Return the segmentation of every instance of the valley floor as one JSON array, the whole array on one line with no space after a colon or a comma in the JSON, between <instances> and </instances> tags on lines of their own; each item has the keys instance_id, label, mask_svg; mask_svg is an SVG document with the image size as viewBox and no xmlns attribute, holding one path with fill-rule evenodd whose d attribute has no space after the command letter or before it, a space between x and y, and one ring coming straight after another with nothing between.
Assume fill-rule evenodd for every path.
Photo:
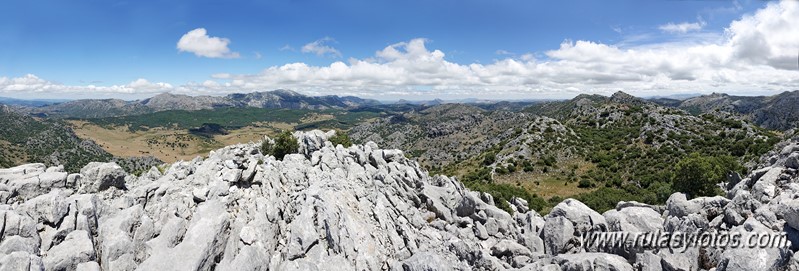
<instances>
[{"instance_id":1,"label":"valley floor","mask_svg":"<svg viewBox=\"0 0 799 271\"><path fill-rule=\"evenodd\" d=\"M266 135L274 135L278 129L290 129L291 125L283 123L272 123L256 124L238 129L228 131L227 135L215 135L210 138L193 135L185 129L175 129L159 127L141 131L132 131L125 127L120 126L112 127L104 127L84 121L68 121L79 138L93 140L105 150L115 156L122 157L153 156L165 162L170 163L182 160L190 160L198 156L207 155L209 151L220 148L224 146L259 141Z\"/></svg>"}]
</instances>

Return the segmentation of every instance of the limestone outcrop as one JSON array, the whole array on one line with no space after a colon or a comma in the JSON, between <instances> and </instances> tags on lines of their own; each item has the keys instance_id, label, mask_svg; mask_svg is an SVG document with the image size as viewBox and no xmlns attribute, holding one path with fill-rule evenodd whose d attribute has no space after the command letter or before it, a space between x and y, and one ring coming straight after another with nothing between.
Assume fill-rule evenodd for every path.
<instances>
[{"instance_id":1,"label":"limestone outcrop","mask_svg":"<svg viewBox=\"0 0 799 271\"><path fill-rule=\"evenodd\" d=\"M799 246L776 248L719 249L691 247L681 250L586 246L582 235L593 232L739 232L744 235L762 232L785 233L794 243L799 245L799 181L796 168L799 149L794 141L786 143L765 158L761 167L728 188L727 197L686 199L682 194L673 194L666 206L654 206L633 202L621 202L616 209L600 214L573 198L556 205L545 217L528 208L523 200L515 199L509 204L516 212L509 214L493 204L490 196L471 191L453 177L430 175L400 150L385 150L372 143L348 147L334 146L327 140L334 132L310 131L295 134L300 144L300 153L287 155L282 161L260 153L258 143L234 145L211 152L208 157L174 163L163 169L154 168L138 176L128 175L113 163L91 163L78 173L69 174L61 168L32 164L0 170L0 270L701 270L773 270L782 269L799 270L799 260L792 255Z\"/></svg>"}]
</instances>

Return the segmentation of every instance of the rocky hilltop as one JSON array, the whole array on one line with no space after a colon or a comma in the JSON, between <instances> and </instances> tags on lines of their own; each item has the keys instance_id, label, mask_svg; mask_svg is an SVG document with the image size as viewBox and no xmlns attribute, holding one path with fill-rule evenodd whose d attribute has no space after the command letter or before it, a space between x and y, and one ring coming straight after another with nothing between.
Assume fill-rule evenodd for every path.
<instances>
[{"instance_id":1,"label":"rocky hilltop","mask_svg":"<svg viewBox=\"0 0 799 271\"><path fill-rule=\"evenodd\" d=\"M664 207L621 201L615 209L599 214L573 198L559 203L545 217L529 209L523 200L511 199L512 214L497 208L491 195L469 191L458 180L444 176L431 176L400 150L385 150L372 143L345 148L326 141L334 132L311 131L294 133L300 143L299 153L287 155L282 161L260 154L258 143L235 145L211 152L208 157L175 163L162 171L156 167L140 176L128 175L115 163L92 163L72 175L59 167L31 164L0 170L0 212L3 218L0 230L0 269L5 270L701 270L799 270L799 258L793 257L796 246L786 248L720 249L691 247L681 250L581 246L581 234L591 231L663 232L728 231L744 233L785 232L795 245L799 239L799 184L799 147L795 140L786 142L763 158L759 169L744 178L734 178L727 185L728 197L686 199L684 194L673 194Z\"/></svg>"},{"instance_id":2,"label":"rocky hilltop","mask_svg":"<svg viewBox=\"0 0 799 271\"><path fill-rule=\"evenodd\" d=\"M720 93L716 93L694 97L679 102L667 104L670 106L677 107L695 114L707 113L716 114L722 113L738 115L756 124L765 128L777 130L787 130L796 127L799 122L799 91L788 91L771 96L736 96Z\"/></svg>"},{"instance_id":3,"label":"rocky hilltop","mask_svg":"<svg viewBox=\"0 0 799 271\"><path fill-rule=\"evenodd\" d=\"M393 115L354 127L349 133L356 142L365 142L372 141L384 147L402 149L414 155L421 164L429 168L447 166L477 156L498 143L513 139L519 135L513 133L516 128L526 130L530 127L530 133L536 129L536 124L554 122L554 120L532 116L528 114L498 110L494 111L488 111L472 105L456 104L444 104L423 109L419 111L412 111ZM564 129L552 123L555 129ZM549 124L541 127L548 128Z\"/></svg>"}]
</instances>

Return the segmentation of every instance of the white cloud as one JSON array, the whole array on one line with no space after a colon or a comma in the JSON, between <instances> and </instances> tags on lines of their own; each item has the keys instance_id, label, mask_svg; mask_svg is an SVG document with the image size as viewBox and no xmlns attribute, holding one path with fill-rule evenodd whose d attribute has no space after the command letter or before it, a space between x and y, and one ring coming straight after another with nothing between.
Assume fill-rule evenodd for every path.
<instances>
[{"instance_id":1,"label":"white cloud","mask_svg":"<svg viewBox=\"0 0 799 271\"><path fill-rule=\"evenodd\" d=\"M332 38L326 37L306 44L301 48L301 52L306 53L313 53L319 56L323 56L328 55L334 57L341 57L341 53L336 49L326 44L326 43L331 42L336 42Z\"/></svg>"},{"instance_id":2,"label":"white cloud","mask_svg":"<svg viewBox=\"0 0 799 271\"><path fill-rule=\"evenodd\" d=\"M181 52L191 52L200 57L217 58L238 58L240 55L236 52L231 52L228 46L230 44L230 40L226 38L214 37L209 36L205 28L198 28L188 32L181 37L177 44L177 49Z\"/></svg>"},{"instance_id":3,"label":"white cloud","mask_svg":"<svg viewBox=\"0 0 799 271\"><path fill-rule=\"evenodd\" d=\"M112 97L117 95L150 94L165 92L176 89L171 84L160 82L153 83L145 79L137 79L127 84L122 85L100 86L93 85L77 86L70 86L45 80L32 74L28 74L21 77L12 78L4 77L0 77L0 94L22 97L30 96L32 94L61 94L58 96L68 98L75 97L96 98L98 93L105 97Z\"/></svg>"},{"instance_id":4,"label":"white cloud","mask_svg":"<svg viewBox=\"0 0 799 271\"><path fill-rule=\"evenodd\" d=\"M686 92L769 93L799 89L799 73L796 61L799 44L799 1L769 2L764 8L733 22L715 39L688 40L696 37L686 34L684 42L650 43L632 46L622 46L582 40L562 42L556 49L536 54L518 54L486 64L476 63L458 63L449 61L442 51L428 48L425 39L415 39L390 45L378 51L370 58L336 61L329 65L316 66L303 63L292 63L269 67L255 74L218 73L211 76L212 80L199 83L191 82L179 86L135 81L126 85L105 87L83 86L67 86L49 82L30 75L17 78L0 78L0 93L33 92L57 93L69 91L127 93L166 91L191 94L221 94L286 88L313 95L355 95L374 98L404 98L409 99L478 97L483 98L565 98L581 93L608 94L620 90L643 96Z\"/></svg>"},{"instance_id":5,"label":"white cloud","mask_svg":"<svg viewBox=\"0 0 799 271\"><path fill-rule=\"evenodd\" d=\"M281 88L290 88L311 93L333 94L342 93L376 97L385 96L435 96L439 97L468 96L532 98L546 96L571 96L576 92L611 93L620 89L641 95L669 93L718 91L736 93L772 92L799 89L799 76L796 65L796 49L799 45L799 4L792 0L767 5L753 14L734 21L717 40L698 35L684 38L701 40L649 44L627 47L582 40L563 42L559 48L545 52L543 56L538 57L528 54L518 57L510 57L487 64L462 64L448 61L442 51L426 48L426 39L416 39L391 45L375 53L373 58L339 61L327 66L313 66L303 63L293 63L268 68L257 74L229 75L229 83L236 88L246 90Z\"/></svg>"},{"instance_id":6,"label":"white cloud","mask_svg":"<svg viewBox=\"0 0 799 271\"><path fill-rule=\"evenodd\" d=\"M699 22L689 23L688 22L678 23L674 23L670 22L666 24L662 25L658 27L661 31L669 33L675 33L682 34L690 32L702 30L705 25L704 20Z\"/></svg>"}]
</instances>

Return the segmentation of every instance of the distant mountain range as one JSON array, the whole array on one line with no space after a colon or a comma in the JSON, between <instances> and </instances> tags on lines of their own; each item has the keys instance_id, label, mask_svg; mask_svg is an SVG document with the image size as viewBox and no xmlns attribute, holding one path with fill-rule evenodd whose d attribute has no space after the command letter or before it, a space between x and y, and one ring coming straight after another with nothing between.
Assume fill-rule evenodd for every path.
<instances>
[{"instance_id":1,"label":"distant mountain range","mask_svg":"<svg viewBox=\"0 0 799 271\"><path fill-rule=\"evenodd\" d=\"M193 96L165 93L144 100L128 101L117 99L91 99L68 101L56 104L30 105L20 111L36 115L65 118L96 118L143 114L171 110L198 110L237 107L275 108L286 109L310 109L314 110L333 109L346 109L379 104L379 101L349 96L308 96L289 90L275 90L264 92L257 92L242 94L232 94L225 96Z\"/></svg>"},{"instance_id":2,"label":"distant mountain range","mask_svg":"<svg viewBox=\"0 0 799 271\"><path fill-rule=\"evenodd\" d=\"M683 100L665 99L654 99L651 101L664 105L679 108L687 111L693 114L731 114L738 115L764 128L776 130L786 130L794 128L799 124L799 91L790 91L771 96L736 96L720 93L715 93L708 95L704 95Z\"/></svg>"},{"instance_id":3,"label":"distant mountain range","mask_svg":"<svg viewBox=\"0 0 799 271\"><path fill-rule=\"evenodd\" d=\"M188 111L223 108L242 108L249 107L258 108L322 110L327 109L349 109L378 106L384 104L376 100L347 96L308 96L289 90L276 90L272 91L230 94L225 96L193 96L165 93L147 99L132 101L116 99L91 99L67 101L63 100L23 100L0 97L0 104L14 105L15 111L43 117L70 118L97 118L136 115L173 110L184 110ZM627 95L614 95L616 99L622 98L653 102L663 106L682 109L696 115L708 113L713 114L733 114L767 129L778 130L786 130L796 127L799 122L799 90L770 96L738 96L716 93L705 95L688 94L646 98L642 99ZM551 106L568 106L574 103L550 103L556 100L540 100L494 101L473 99L447 100L436 99L428 101L412 101L400 100L392 105L432 106L452 103L471 104L486 110L496 110L519 111L531 105L542 103ZM573 99L601 100L605 96L582 94Z\"/></svg>"},{"instance_id":4,"label":"distant mountain range","mask_svg":"<svg viewBox=\"0 0 799 271\"><path fill-rule=\"evenodd\" d=\"M24 99L19 99L4 97L0 97L0 104L12 105L23 106L36 107L48 105L65 102L70 100L50 99L34 99L30 100Z\"/></svg>"}]
</instances>

